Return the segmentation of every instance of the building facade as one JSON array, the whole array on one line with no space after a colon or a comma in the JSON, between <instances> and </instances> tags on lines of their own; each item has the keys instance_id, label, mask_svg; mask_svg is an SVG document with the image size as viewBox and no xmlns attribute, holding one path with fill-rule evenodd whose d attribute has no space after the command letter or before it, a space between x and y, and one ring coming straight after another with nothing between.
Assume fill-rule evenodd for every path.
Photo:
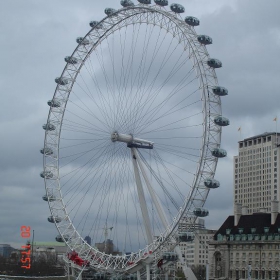
<instances>
[{"instance_id":1,"label":"building facade","mask_svg":"<svg viewBox=\"0 0 280 280\"><path fill-rule=\"evenodd\" d=\"M247 207L241 208L240 204L235 205L235 212L234 216L229 216L214 236L214 240L209 242L209 279L272 279L279 280L280 264L280 222L279 205L278 201L273 201L272 206L271 213L262 212L251 214L246 214Z\"/></svg>"},{"instance_id":2,"label":"building facade","mask_svg":"<svg viewBox=\"0 0 280 280\"><path fill-rule=\"evenodd\" d=\"M192 229L193 227L195 233L195 237L193 241L189 242L180 242L180 247L182 254L184 257L186 261L189 266L194 266L201 265L205 266L208 261L208 242L213 240L214 235L216 232L216 230L212 230L208 229L205 228L205 223L203 219L199 218L194 225L193 223L192 225ZM189 226L184 226L181 221L181 224L179 225L182 229L189 228ZM180 262L178 262L177 266L180 270L182 267L180 263Z\"/></svg>"},{"instance_id":3,"label":"building facade","mask_svg":"<svg viewBox=\"0 0 280 280\"><path fill-rule=\"evenodd\" d=\"M234 156L234 202L237 203L248 206L248 213L251 214L260 211L270 212L270 202L273 200L280 200L280 153L279 155L280 147L280 134L274 133L265 133L239 141L239 149L238 156Z\"/></svg>"}]
</instances>

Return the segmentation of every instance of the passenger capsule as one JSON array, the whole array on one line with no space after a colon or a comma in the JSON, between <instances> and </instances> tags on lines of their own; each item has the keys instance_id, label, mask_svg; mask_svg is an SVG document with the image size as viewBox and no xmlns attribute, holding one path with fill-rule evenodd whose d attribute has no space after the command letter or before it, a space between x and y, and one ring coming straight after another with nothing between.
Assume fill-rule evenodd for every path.
<instances>
[{"instance_id":1,"label":"passenger capsule","mask_svg":"<svg viewBox=\"0 0 280 280\"><path fill-rule=\"evenodd\" d=\"M229 119L226 118L221 116L218 116L214 118L214 123L220 126L228 126L230 123Z\"/></svg>"},{"instance_id":2,"label":"passenger capsule","mask_svg":"<svg viewBox=\"0 0 280 280\"><path fill-rule=\"evenodd\" d=\"M219 96L224 96L228 95L228 90L226 88L218 86L214 87L213 86L212 92L213 90L213 93Z\"/></svg>"},{"instance_id":3,"label":"passenger capsule","mask_svg":"<svg viewBox=\"0 0 280 280\"><path fill-rule=\"evenodd\" d=\"M178 232L179 241L182 242L192 242L194 240L195 236L193 232L180 232L179 234Z\"/></svg>"},{"instance_id":4,"label":"passenger capsule","mask_svg":"<svg viewBox=\"0 0 280 280\"><path fill-rule=\"evenodd\" d=\"M201 23L200 22L196 17L189 16L185 18L185 21L188 25L193 26L197 26Z\"/></svg>"},{"instance_id":5,"label":"passenger capsule","mask_svg":"<svg viewBox=\"0 0 280 280\"><path fill-rule=\"evenodd\" d=\"M211 189L214 189L220 187L220 182L216 180L209 178L205 180L204 183L205 186Z\"/></svg>"},{"instance_id":6,"label":"passenger capsule","mask_svg":"<svg viewBox=\"0 0 280 280\"><path fill-rule=\"evenodd\" d=\"M222 158L227 156L227 152L223 149L219 148L214 148L211 153L212 153L213 156L218 158Z\"/></svg>"},{"instance_id":7,"label":"passenger capsule","mask_svg":"<svg viewBox=\"0 0 280 280\"><path fill-rule=\"evenodd\" d=\"M44 171L40 173L40 175L42 178L49 179L53 178L53 173L50 171Z\"/></svg>"},{"instance_id":8,"label":"passenger capsule","mask_svg":"<svg viewBox=\"0 0 280 280\"><path fill-rule=\"evenodd\" d=\"M212 38L206 35L199 35L197 38L200 43L204 45L207 45L212 44Z\"/></svg>"},{"instance_id":9,"label":"passenger capsule","mask_svg":"<svg viewBox=\"0 0 280 280\"><path fill-rule=\"evenodd\" d=\"M70 81L69 79L62 77L57 77L55 80L56 83L63 86L68 84Z\"/></svg>"},{"instance_id":10,"label":"passenger capsule","mask_svg":"<svg viewBox=\"0 0 280 280\"><path fill-rule=\"evenodd\" d=\"M57 242L64 242L65 239L66 243L69 239L69 236L68 235L64 235L63 237L63 239L61 235L57 235L55 239L56 239Z\"/></svg>"},{"instance_id":11,"label":"passenger capsule","mask_svg":"<svg viewBox=\"0 0 280 280\"><path fill-rule=\"evenodd\" d=\"M69 56L68 56L66 57L65 58L65 62L69 63L70 64L77 64L79 61L77 58Z\"/></svg>"},{"instance_id":12,"label":"passenger capsule","mask_svg":"<svg viewBox=\"0 0 280 280\"><path fill-rule=\"evenodd\" d=\"M185 11L185 9L182 5L174 3L174 5L173 3L170 7L173 12L178 13L184 13Z\"/></svg>"},{"instance_id":13,"label":"passenger capsule","mask_svg":"<svg viewBox=\"0 0 280 280\"><path fill-rule=\"evenodd\" d=\"M79 36L76 40L77 43L81 45L88 45L90 43L88 39L86 38L80 37Z\"/></svg>"},{"instance_id":14,"label":"passenger capsule","mask_svg":"<svg viewBox=\"0 0 280 280\"><path fill-rule=\"evenodd\" d=\"M154 0L155 3L160 6L168 6L168 0Z\"/></svg>"},{"instance_id":15,"label":"passenger capsule","mask_svg":"<svg viewBox=\"0 0 280 280\"><path fill-rule=\"evenodd\" d=\"M47 148L43 148L40 150L41 154L48 155L52 155L53 154L53 150L51 148L45 147Z\"/></svg>"},{"instance_id":16,"label":"passenger capsule","mask_svg":"<svg viewBox=\"0 0 280 280\"><path fill-rule=\"evenodd\" d=\"M162 259L168 261L177 261L178 259L178 257L176 253L172 252L164 252L162 256Z\"/></svg>"},{"instance_id":17,"label":"passenger capsule","mask_svg":"<svg viewBox=\"0 0 280 280\"><path fill-rule=\"evenodd\" d=\"M56 197L53 195L48 195L50 196L45 195L41 198L45 201L47 201L52 202L56 200Z\"/></svg>"},{"instance_id":18,"label":"passenger capsule","mask_svg":"<svg viewBox=\"0 0 280 280\"><path fill-rule=\"evenodd\" d=\"M46 124L45 124L42 126L44 130L49 131L53 131L57 128L53 125L54 124L48 123Z\"/></svg>"},{"instance_id":19,"label":"passenger capsule","mask_svg":"<svg viewBox=\"0 0 280 280\"><path fill-rule=\"evenodd\" d=\"M48 220L50 223L57 223L61 222L62 219L60 217L56 217L50 216L49 215Z\"/></svg>"},{"instance_id":20,"label":"passenger capsule","mask_svg":"<svg viewBox=\"0 0 280 280\"><path fill-rule=\"evenodd\" d=\"M193 212L195 216L200 217L205 217L209 215L209 211L207 209L201 208L195 208Z\"/></svg>"},{"instance_id":21,"label":"passenger capsule","mask_svg":"<svg viewBox=\"0 0 280 280\"><path fill-rule=\"evenodd\" d=\"M134 5L134 3L130 0L121 0L121 2L120 2L123 7L135 6Z\"/></svg>"},{"instance_id":22,"label":"passenger capsule","mask_svg":"<svg viewBox=\"0 0 280 280\"><path fill-rule=\"evenodd\" d=\"M138 0L139 3L144 4L151 4L151 0Z\"/></svg>"},{"instance_id":23,"label":"passenger capsule","mask_svg":"<svg viewBox=\"0 0 280 280\"><path fill-rule=\"evenodd\" d=\"M213 68L221 68L222 66L222 62L220 60L211 58L207 61L208 66L212 67Z\"/></svg>"},{"instance_id":24,"label":"passenger capsule","mask_svg":"<svg viewBox=\"0 0 280 280\"><path fill-rule=\"evenodd\" d=\"M103 28L103 24L98 22L99 21L92 21L88 24L93 28L99 29Z\"/></svg>"},{"instance_id":25,"label":"passenger capsule","mask_svg":"<svg viewBox=\"0 0 280 280\"><path fill-rule=\"evenodd\" d=\"M49 100L47 103L50 107L57 108L61 106L61 104L58 100L52 99L53 100Z\"/></svg>"},{"instance_id":26,"label":"passenger capsule","mask_svg":"<svg viewBox=\"0 0 280 280\"><path fill-rule=\"evenodd\" d=\"M115 12L116 14L116 10L112 8L106 8L105 11L104 11L107 16L110 16L114 14Z\"/></svg>"}]
</instances>

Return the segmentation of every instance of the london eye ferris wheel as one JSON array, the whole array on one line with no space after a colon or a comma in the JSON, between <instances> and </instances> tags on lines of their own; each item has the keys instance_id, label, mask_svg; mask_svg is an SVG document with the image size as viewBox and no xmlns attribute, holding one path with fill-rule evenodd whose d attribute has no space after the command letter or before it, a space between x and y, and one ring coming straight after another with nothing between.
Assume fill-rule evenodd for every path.
<instances>
[{"instance_id":1,"label":"london eye ferris wheel","mask_svg":"<svg viewBox=\"0 0 280 280\"><path fill-rule=\"evenodd\" d=\"M163 255L172 250L178 242L191 240L193 235L191 226L183 228L178 227L182 219L193 220L208 215L208 210L203 207L210 189L220 187L214 177L218 158L226 156L226 151L220 148L221 128L229 124L229 120L221 115L221 97L227 95L228 91L218 83L215 70L223 65L220 61L209 56L205 45L212 44L211 36L196 34L195 27L199 25L199 20L193 16L181 17L185 10L181 4L168 5L168 0L140 0L135 4L129 0L122 0L120 9L107 8L103 20L90 21L90 31L83 37L77 38L77 48L65 58L66 65L60 76L55 79L57 85L53 97L48 103L50 107L47 122L43 127L45 131L44 148L40 151L43 155L44 169L41 175L45 183L46 195L42 198L48 202L51 214L48 220L55 224L59 233L56 240L64 242L90 266L100 270L127 273L138 271L151 261L164 259ZM90 245L83 239L89 235L95 244Z\"/></svg>"}]
</instances>

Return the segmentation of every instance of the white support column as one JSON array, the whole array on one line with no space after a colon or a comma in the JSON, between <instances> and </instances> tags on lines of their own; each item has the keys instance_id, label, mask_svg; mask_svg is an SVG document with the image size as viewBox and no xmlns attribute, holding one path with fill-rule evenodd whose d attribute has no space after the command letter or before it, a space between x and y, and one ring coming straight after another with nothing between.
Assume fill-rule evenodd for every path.
<instances>
[{"instance_id":1,"label":"white support column","mask_svg":"<svg viewBox=\"0 0 280 280\"><path fill-rule=\"evenodd\" d=\"M158 213L161 220L166 229L168 226L168 222L162 207L159 201L158 200L156 195L151 185L141 160L136 149L135 148L134 154L136 155L136 159L141 171L150 194L154 203Z\"/></svg>"},{"instance_id":2,"label":"white support column","mask_svg":"<svg viewBox=\"0 0 280 280\"><path fill-rule=\"evenodd\" d=\"M185 276L187 280L197 280L197 279L191 268L187 266L187 265L182 255L181 250L179 246L180 245L177 245L174 250L178 256L180 261L181 262L183 271Z\"/></svg>"},{"instance_id":3,"label":"white support column","mask_svg":"<svg viewBox=\"0 0 280 280\"><path fill-rule=\"evenodd\" d=\"M139 171L136 160L137 157L136 150L135 148L131 148L132 160L134 169L134 173L136 182L137 189L140 205L144 223L147 237L149 243L150 245L153 241L153 238L151 228L151 223L149 218L147 206L145 198L142 184Z\"/></svg>"},{"instance_id":4,"label":"white support column","mask_svg":"<svg viewBox=\"0 0 280 280\"><path fill-rule=\"evenodd\" d=\"M146 266L147 280L150 280L150 264L147 264Z\"/></svg>"},{"instance_id":5,"label":"white support column","mask_svg":"<svg viewBox=\"0 0 280 280\"><path fill-rule=\"evenodd\" d=\"M166 271L165 274L165 280L168 280L168 271Z\"/></svg>"},{"instance_id":6,"label":"white support column","mask_svg":"<svg viewBox=\"0 0 280 280\"><path fill-rule=\"evenodd\" d=\"M137 270L137 280L141 280L141 275L139 270Z\"/></svg>"}]
</instances>

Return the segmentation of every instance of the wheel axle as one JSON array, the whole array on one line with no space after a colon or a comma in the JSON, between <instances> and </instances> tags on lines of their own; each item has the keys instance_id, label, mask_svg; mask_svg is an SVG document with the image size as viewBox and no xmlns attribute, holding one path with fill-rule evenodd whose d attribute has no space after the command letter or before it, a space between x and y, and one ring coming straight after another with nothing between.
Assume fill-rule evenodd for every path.
<instances>
[{"instance_id":1,"label":"wheel axle","mask_svg":"<svg viewBox=\"0 0 280 280\"><path fill-rule=\"evenodd\" d=\"M132 134L121 134L115 131L111 135L111 141L114 142L122 142L127 143L127 147L130 148L138 148L149 149L153 149L153 145L154 143L150 141L137 138L134 138Z\"/></svg>"}]
</instances>

